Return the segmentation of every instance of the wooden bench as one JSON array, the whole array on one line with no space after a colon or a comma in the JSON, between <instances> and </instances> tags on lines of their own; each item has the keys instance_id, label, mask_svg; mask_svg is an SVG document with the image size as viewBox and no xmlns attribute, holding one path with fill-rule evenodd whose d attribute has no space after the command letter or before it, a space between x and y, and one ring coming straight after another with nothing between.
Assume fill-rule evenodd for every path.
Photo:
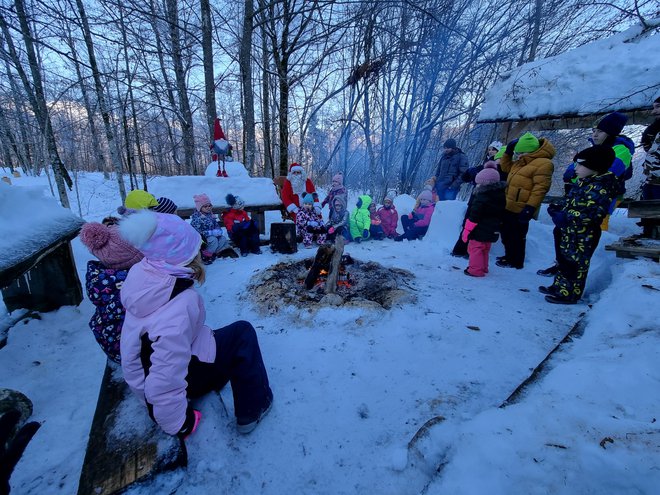
<instances>
[{"instance_id":1,"label":"wooden bench","mask_svg":"<svg viewBox=\"0 0 660 495\"><path fill-rule=\"evenodd\" d=\"M619 241L605 247L606 250L615 251L617 257L626 258L635 258L639 256L648 257L660 262L660 200L641 200L639 201L630 201L627 205L629 218L638 218L650 220L655 224L651 230L651 237L646 237L639 235L619 239Z\"/></svg>"},{"instance_id":2,"label":"wooden bench","mask_svg":"<svg viewBox=\"0 0 660 495\"><path fill-rule=\"evenodd\" d=\"M277 204L251 205L245 205L244 210L250 214L251 218L257 221L260 233L260 234L264 235L266 226L265 217L265 211L280 211L284 219L286 212L286 210L281 202ZM186 208L177 208L177 215L184 219L190 218L194 212L196 208L186 207ZM230 206L216 206L214 205L212 209L213 213L219 215L230 210Z\"/></svg>"},{"instance_id":3,"label":"wooden bench","mask_svg":"<svg viewBox=\"0 0 660 495\"><path fill-rule=\"evenodd\" d=\"M82 219L72 219L64 231L56 233L52 239L46 239L44 243L40 248L0 271L0 287L5 305L9 312L22 308L34 311L48 312L65 305L78 305L82 300L83 296L81 283L78 276L70 244L71 240L77 236L83 223Z\"/></svg>"}]
</instances>

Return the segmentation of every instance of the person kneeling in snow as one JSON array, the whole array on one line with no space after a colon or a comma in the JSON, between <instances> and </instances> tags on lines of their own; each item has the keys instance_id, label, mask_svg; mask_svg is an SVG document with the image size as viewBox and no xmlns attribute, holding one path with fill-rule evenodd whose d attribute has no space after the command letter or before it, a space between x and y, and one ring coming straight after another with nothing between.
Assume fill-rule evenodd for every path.
<instances>
[{"instance_id":1,"label":"person kneeling in snow","mask_svg":"<svg viewBox=\"0 0 660 495\"><path fill-rule=\"evenodd\" d=\"M225 201L232 208L223 214L223 221L231 239L235 245L239 247L242 256L246 257L249 253L258 254L262 254L260 247L259 231L257 223L248 216L244 209L244 202L240 197L228 194Z\"/></svg>"},{"instance_id":2,"label":"person kneeling in snow","mask_svg":"<svg viewBox=\"0 0 660 495\"><path fill-rule=\"evenodd\" d=\"M405 233L394 238L395 241L400 242L405 238L411 241L422 238L427 232L435 206L432 202L433 197L430 190L424 189L419 195L417 199L419 206L414 209L410 214L401 216L402 227Z\"/></svg>"},{"instance_id":3,"label":"person kneeling in snow","mask_svg":"<svg viewBox=\"0 0 660 495\"><path fill-rule=\"evenodd\" d=\"M132 267L121 290L121 300L126 310L121 342L121 360L124 379L136 395L147 407L150 417L167 433L185 439L197 429L202 416L191 404L191 400L220 389L231 382L238 432L250 433L271 409L273 398L254 327L246 321L238 321L214 331L205 324L204 300L193 288L194 283L204 284L205 270L199 253L202 239L191 225L176 216L143 211L123 219L119 225L121 236L144 254L144 259Z\"/></svg>"},{"instance_id":4,"label":"person kneeling in snow","mask_svg":"<svg viewBox=\"0 0 660 495\"><path fill-rule=\"evenodd\" d=\"M308 193L303 195L303 204L302 209L299 209L296 218L296 228L298 236L302 236L303 244L306 248L311 248L314 238L316 238L317 244L321 245L325 243L327 230L323 223L322 215L314 209L314 193Z\"/></svg>"}]
</instances>

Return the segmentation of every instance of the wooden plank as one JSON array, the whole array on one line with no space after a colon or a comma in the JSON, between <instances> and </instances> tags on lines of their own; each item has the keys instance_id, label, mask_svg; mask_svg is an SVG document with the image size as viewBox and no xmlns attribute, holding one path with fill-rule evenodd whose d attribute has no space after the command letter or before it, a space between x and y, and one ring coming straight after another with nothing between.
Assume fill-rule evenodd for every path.
<instances>
[{"instance_id":1,"label":"wooden plank","mask_svg":"<svg viewBox=\"0 0 660 495\"><path fill-rule=\"evenodd\" d=\"M511 139L520 136L520 129L531 130L529 131L550 130L575 129L589 129L593 127L595 121L601 117L610 113L612 111L595 113L584 115L571 114L557 115L541 115L533 118L523 119L514 118L508 119L486 119L476 121L479 123L495 123L499 124L514 123L520 127L516 130L516 134L511 137ZM621 111L628 116L627 125L647 125L653 122L654 118L649 111L651 104L645 108ZM506 134L512 135L511 132L504 131L499 135Z\"/></svg>"},{"instance_id":2,"label":"wooden plank","mask_svg":"<svg viewBox=\"0 0 660 495\"><path fill-rule=\"evenodd\" d=\"M660 200L639 200L629 202L628 207L628 218L639 218L660 219Z\"/></svg>"},{"instance_id":3,"label":"wooden plank","mask_svg":"<svg viewBox=\"0 0 660 495\"><path fill-rule=\"evenodd\" d=\"M618 242L613 244L604 246L606 251L615 251L617 256L617 257L630 258L634 258L638 256L647 257L660 261L660 245L653 246L643 245L638 245L622 242Z\"/></svg>"},{"instance_id":4,"label":"wooden plank","mask_svg":"<svg viewBox=\"0 0 660 495\"><path fill-rule=\"evenodd\" d=\"M151 478L157 474L187 465L187 453L184 442L175 437L166 434L148 418L146 408L138 403L122 377L117 365L108 364L105 371L92 424L78 489L78 495L110 495L124 492L131 485Z\"/></svg>"}]
</instances>

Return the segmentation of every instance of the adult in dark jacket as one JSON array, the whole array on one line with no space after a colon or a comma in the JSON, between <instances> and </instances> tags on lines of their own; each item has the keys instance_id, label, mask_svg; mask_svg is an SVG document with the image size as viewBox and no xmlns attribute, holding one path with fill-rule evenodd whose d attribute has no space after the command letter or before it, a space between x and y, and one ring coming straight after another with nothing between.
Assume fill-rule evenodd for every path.
<instances>
[{"instance_id":1,"label":"adult in dark jacket","mask_svg":"<svg viewBox=\"0 0 660 495\"><path fill-rule=\"evenodd\" d=\"M647 127L642 136L642 145L646 153L645 160L643 164L643 172L645 176L645 181L642 187L642 194L641 199L646 200L660 199L660 96L654 100L651 113L656 117L655 121ZM646 218L641 220L644 235L652 237L655 231L660 228L660 221L657 219Z\"/></svg>"},{"instance_id":2,"label":"adult in dark jacket","mask_svg":"<svg viewBox=\"0 0 660 495\"><path fill-rule=\"evenodd\" d=\"M475 176L476 187L470 201L470 205L466 217L465 226L462 233L462 241L468 243L469 265L464 274L476 277L484 277L488 272L488 260L491 244L498 240L506 203L505 194L506 183L499 180L499 172L493 168L486 168Z\"/></svg>"},{"instance_id":3,"label":"adult in dark jacket","mask_svg":"<svg viewBox=\"0 0 660 495\"><path fill-rule=\"evenodd\" d=\"M468 161L464 152L458 148L454 139L447 139L443 145L443 155L438 164L434 175L436 192L439 200L455 200L462 181L461 177L468 168Z\"/></svg>"},{"instance_id":4,"label":"adult in dark jacket","mask_svg":"<svg viewBox=\"0 0 660 495\"><path fill-rule=\"evenodd\" d=\"M546 139L538 139L529 132L508 144L500 162L501 170L507 173L506 206L501 233L506 255L495 262L498 266L520 269L524 266L526 242L526 235L528 231L530 219L537 217L538 210L551 184L554 167L552 160L555 154L555 147Z\"/></svg>"}]
</instances>

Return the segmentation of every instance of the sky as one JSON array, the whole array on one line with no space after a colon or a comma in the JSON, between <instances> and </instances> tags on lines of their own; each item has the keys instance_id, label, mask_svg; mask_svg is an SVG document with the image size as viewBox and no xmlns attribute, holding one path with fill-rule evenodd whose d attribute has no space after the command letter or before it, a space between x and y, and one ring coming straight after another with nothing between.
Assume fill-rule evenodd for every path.
<instances>
[{"instance_id":1,"label":"sky","mask_svg":"<svg viewBox=\"0 0 660 495\"><path fill-rule=\"evenodd\" d=\"M535 274L552 263L552 225L544 209L530 227L524 270L497 268L493 258L504 253L500 242L492 246L490 272L483 280L463 275L466 261L448 255L458 234L466 203L451 201L438 204L426 237L419 242L370 241L345 247L354 258L411 271L416 300L385 310L350 307L311 309L289 306L275 315L261 315L247 288L252 278L274 263L298 261L313 256L314 251L301 249L294 255L272 254L267 248L262 256L220 260L208 267L206 284L198 288L206 304L207 322L214 329L243 318L255 325L275 398L273 409L252 434L243 437L235 431L231 393L228 387L221 394L226 410L213 395L194 403L204 414L199 429L188 439L189 466L128 490L133 495L221 493L240 494L416 494L607 493L652 495L660 484L660 429L657 422L660 399L659 264L653 260L621 260L603 246L640 230L623 210L617 210L595 253L583 301L574 307L547 304L536 288L552 281ZM42 423L11 478L12 494L75 494L106 360L87 324L94 310L87 298L77 307L67 307L20 322L9 330L7 346L0 350L0 386L23 391L34 403L33 419ZM96 173L78 174L81 212L86 221L97 221L117 209L117 183ZM56 210L38 204L33 191L49 195L46 178L13 178L14 207L28 203L21 222L1 222L0 239L31 228L26 215ZM239 175L204 184L204 190L215 203L227 189L249 201L257 184ZM539 379L527 386L516 403L499 407L547 356L579 320L585 332L554 352ZM76 238L72 244L80 279L91 256ZM167 178L183 192L196 188L198 177ZM403 194L394 200L400 215L409 212L415 199ZM146 412L137 402L128 404L137 422L145 420ZM158 197L175 190L155 187L166 179L153 179L149 190ZM18 315L2 313L5 326ZM267 222L281 220L276 212L266 216ZM2 218L12 218L3 205Z\"/></svg>"}]
</instances>

